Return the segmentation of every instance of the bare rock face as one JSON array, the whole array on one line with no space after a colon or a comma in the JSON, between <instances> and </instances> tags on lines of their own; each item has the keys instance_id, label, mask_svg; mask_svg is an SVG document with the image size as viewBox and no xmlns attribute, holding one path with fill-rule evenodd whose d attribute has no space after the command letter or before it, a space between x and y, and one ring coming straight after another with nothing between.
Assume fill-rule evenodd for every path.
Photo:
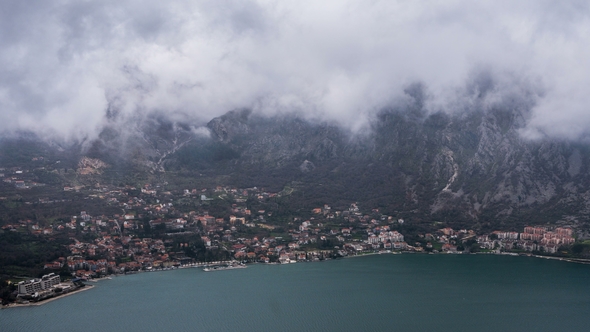
<instances>
[{"instance_id":1,"label":"bare rock face","mask_svg":"<svg viewBox=\"0 0 590 332\"><path fill-rule=\"evenodd\" d=\"M207 124L214 136L219 140L223 142L229 142L237 136L249 134L250 127L247 125L247 121L252 111L245 109L241 110L231 111L221 117L212 120Z\"/></svg>"},{"instance_id":2,"label":"bare rock face","mask_svg":"<svg viewBox=\"0 0 590 332\"><path fill-rule=\"evenodd\" d=\"M305 160L299 167L300 171L304 173L313 171L315 169L315 165L311 162L307 160Z\"/></svg>"},{"instance_id":3,"label":"bare rock face","mask_svg":"<svg viewBox=\"0 0 590 332\"><path fill-rule=\"evenodd\" d=\"M314 176L335 187L356 188L348 193L342 190L342 196L359 194L359 188L366 188L366 198L373 192L384 197L391 196L391 206L427 216L454 214L477 222L484 215L489 220L505 220L537 215L544 211L550 214L587 219L583 212L589 209L587 194L590 190L590 149L581 144L548 140L530 141L521 137L519 131L526 123L527 114L518 107L497 108L459 112L452 114L415 111L421 104L417 103L406 110L385 110L378 114L367 133L352 135L337 126L326 123L311 123L294 116L261 117L247 112L233 112L211 121L208 125L215 139L223 145L241 153L233 162L237 171L242 168L283 170L288 173L291 168L298 169L303 176Z\"/></svg>"},{"instance_id":4,"label":"bare rock face","mask_svg":"<svg viewBox=\"0 0 590 332\"><path fill-rule=\"evenodd\" d=\"M78 164L77 173L81 175L102 174L103 170L110 166L99 159L95 159L86 157L82 157Z\"/></svg>"},{"instance_id":5,"label":"bare rock face","mask_svg":"<svg viewBox=\"0 0 590 332\"><path fill-rule=\"evenodd\" d=\"M91 157L106 160L115 169L140 172L146 171L152 173L165 171L165 165L170 156L197 137L189 124L173 122L163 117L152 116L139 118L123 124L119 123L109 123L103 130L98 139L93 142L86 152Z\"/></svg>"},{"instance_id":6,"label":"bare rock face","mask_svg":"<svg viewBox=\"0 0 590 332\"><path fill-rule=\"evenodd\" d=\"M211 131L214 138L235 150L242 151L240 162L252 164L261 163L268 165L281 167L292 161L301 159L300 163L306 158L312 160L324 160L334 158L340 154L341 142L343 135L340 129L324 124L316 126L304 120L292 115L279 116L270 118L254 115L250 111L243 110L230 112L223 116L210 121L207 126Z\"/></svg>"},{"instance_id":7,"label":"bare rock face","mask_svg":"<svg viewBox=\"0 0 590 332\"><path fill-rule=\"evenodd\" d=\"M79 174L99 174L104 167L92 160L103 160L114 168L134 167L135 171L159 173L169 170L205 171L211 175L235 176L238 181L248 179L246 186L263 184L281 187L292 181L307 186L306 197L317 200L366 201L390 211L400 211L431 220L463 220L474 223L494 223L563 218L589 221L590 201L590 147L580 143L547 140L529 141L520 136L519 132L526 123L527 114L523 105L506 105L495 108L476 107L454 113L429 113L423 110L420 93L413 93L407 106L397 109L384 109L375 116L367 129L361 133L352 134L342 127L326 122L311 122L292 114L262 116L247 110L235 110L212 120L206 125L211 137L197 137L188 124L171 122L160 118L144 119L136 125L104 132L95 153L87 154L89 159L80 163ZM105 159L116 154L117 158Z\"/></svg>"},{"instance_id":8,"label":"bare rock face","mask_svg":"<svg viewBox=\"0 0 590 332\"><path fill-rule=\"evenodd\" d=\"M157 176L168 170L181 171L174 174L203 174L232 181L231 185L282 187L295 182L306 193L297 199L313 202L362 202L388 212L426 221L447 221L462 220L464 225L534 222L565 220L590 221L590 145L579 142L547 140L528 141L518 134L527 120L526 105L508 104L493 108L477 107L452 113L429 113L424 110L419 87L414 87L407 106L379 111L364 132L352 134L342 127L326 122L311 122L292 114L262 116L247 110L235 110L210 121L203 130L211 135L199 135L191 124L172 121L166 118L149 117L124 125L107 126L99 138L85 149L61 151L49 145L41 147L63 161L67 158L67 168L77 168L80 175L110 176L109 181L117 181L118 173L142 172ZM14 144L4 150L13 151L23 144Z\"/></svg>"}]
</instances>

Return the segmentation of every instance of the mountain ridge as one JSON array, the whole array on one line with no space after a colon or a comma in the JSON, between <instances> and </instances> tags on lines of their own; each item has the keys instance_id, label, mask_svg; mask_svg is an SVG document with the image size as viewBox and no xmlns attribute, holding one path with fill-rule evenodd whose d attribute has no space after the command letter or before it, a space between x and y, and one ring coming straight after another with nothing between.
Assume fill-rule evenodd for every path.
<instances>
[{"instance_id":1,"label":"mountain ridge","mask_svg":"<svg viewBox=\"0 0 590 332\"><path fill-rule=\"evenodd\" d=\"M74 169L82 158L92 158L110 165L106 174L79 175L80 181L120 181L124 174L134 173L143 182L155 177L164 178L175 172L185 177L204 176L220 179L231 185L282 187L295 184L305 193L303 202L319 204L323 201L359 201L389 211L427 221L455 222L476 227L522 223L556 222L560 220L587 222L590 209L590 148L582 143L545 139L533 141L522 138L521 131L526 124L527 113L518 107L497 107L452 113L424 111L419 92L405 107L383 109L370 120L368 127L355 134L335 124L309 121L295 114L264 116L247 109L234 110L211 120L207 125L209 136L196 132L191 124L174 122L162 117L154 117L126 127L125 133L116 125L104 129L99 138L84 147L79 144L63 148L48 143L38 147L39 152L72 159L63 163ZM14 140L3 139L3 147L14 145ZM9 157L10 152L4 148L3 157Z\"/></svg>"}]
</instances>

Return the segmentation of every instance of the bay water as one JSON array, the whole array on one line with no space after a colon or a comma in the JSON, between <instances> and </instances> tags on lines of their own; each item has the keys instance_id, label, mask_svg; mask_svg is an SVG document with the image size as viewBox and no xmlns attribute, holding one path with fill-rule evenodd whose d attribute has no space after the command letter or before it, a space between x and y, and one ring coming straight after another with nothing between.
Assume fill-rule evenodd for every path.
<instances>
[{"instance_id":1,"label":"bay water","mask_svg":"<svg viewBox=\"0 0 590 332\"><path fill-rule=\"evenodd\" d=\"M590 266L537 258L488 255L403 255L376 255L320 262L279 265L254 264L242 269L207 272L194 268L126 275L93 283L95 288L41 305L0 310L0 331L93 331L97 330L156 331L345 331L450 331L463 330L492 331L590 331Z\"/></svg>"}]
</instances>

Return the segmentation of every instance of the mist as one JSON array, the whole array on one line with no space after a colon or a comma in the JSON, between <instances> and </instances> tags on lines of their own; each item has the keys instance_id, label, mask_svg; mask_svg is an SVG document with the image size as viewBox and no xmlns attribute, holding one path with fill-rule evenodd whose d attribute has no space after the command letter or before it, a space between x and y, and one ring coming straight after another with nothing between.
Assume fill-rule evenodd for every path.
<instances>
[{"instance_id":1,"label":"mist","mask_svg":"<svg viewBox=\"0 0 590 332\"><path fill-rule=\"evenodd\" d=\"M356 131L364 127L377 111L392 104L403 103L408 86L420 81L427 92L425 107L428 111L454 112L506 104L507 100L519 100L512 107L520 107L529 112L522 136L531 139L550 137L574 140L586 137L590 131L590 61L590 9L585 1L455 1L433 2L377 1L179 1L86 1L52 0L28 1L4 0L0 17L0 133L28 131L65 140L93 140L106 125L133 123L145 116L156 114L178 121L188 121L197 127L232 109L249 108L260 114L271 115L283 112L295 112L310 120L329 121Z\"/></svg>"}]
</instances>

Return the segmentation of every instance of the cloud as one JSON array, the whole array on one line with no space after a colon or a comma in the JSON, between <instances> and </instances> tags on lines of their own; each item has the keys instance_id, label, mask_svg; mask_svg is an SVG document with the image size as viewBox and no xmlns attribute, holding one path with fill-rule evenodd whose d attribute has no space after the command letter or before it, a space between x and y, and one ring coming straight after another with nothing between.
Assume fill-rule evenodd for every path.
<instances>
[{"instance_id":1,"label":"cloud","mask_svg":"<svg viewBox=\"0 0 590 332\"><path fill-rule=\"evenodd\" d=\"M534 138L548 136L575 139L590 133L590 79L587 74L590 69L590 9L585 1L478 1L457 0L434 2L325 0L321 1L236 0L198 1L88 1L58 0L28 1L4 0L0 18L0 131L28 130L69 139L95 138L104 125L114 122L124 123L152 113L164 114L177 119L189 119L198 125L235 108L250 107L261 113L298 112L311 119L334 121L355 130L362 127L372 113L403 98L405 87L420 81L427 87L429 98L428 107L452 112L459 108L474 107L474 89L485 89L487 103L518 97L532 110L522 134Z\"/></svg>"}]
</instances>

